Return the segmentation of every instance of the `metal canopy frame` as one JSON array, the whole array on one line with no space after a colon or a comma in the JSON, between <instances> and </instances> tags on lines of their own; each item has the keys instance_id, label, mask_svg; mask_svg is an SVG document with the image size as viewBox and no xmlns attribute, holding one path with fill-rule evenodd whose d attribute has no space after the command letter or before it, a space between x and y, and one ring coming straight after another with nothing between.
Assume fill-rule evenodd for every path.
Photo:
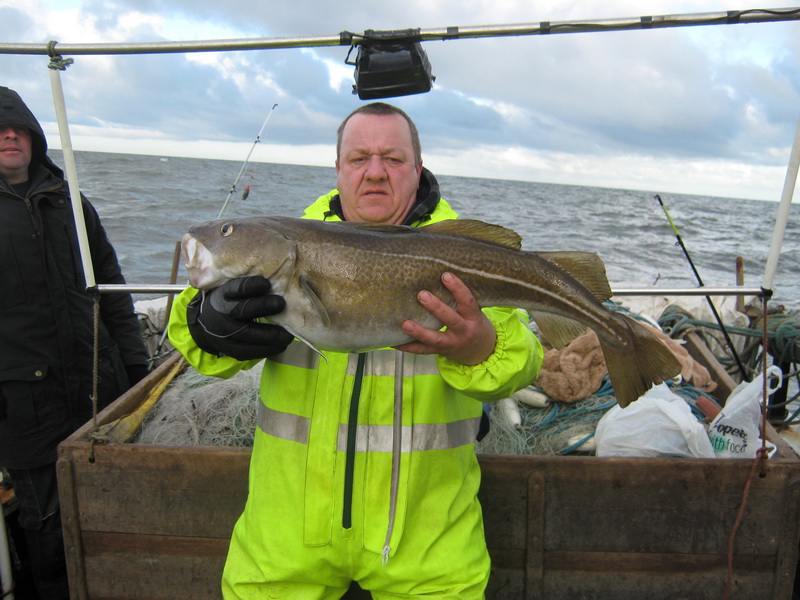
<instances>
[{"instance_id":1,"label":"metal canopy frame","mask_svg":"<svg viewBox=\"0 0 800 600\"><path fill-rule=\"evenodd\" d=\"M356 46L371 39L368 33L360 34L344 31L336 35L299 37L284 37L168 42L62 44L54 40L46 44L0 43L0 54L29 55L44 55L50 57L51 84L83 264L87 288L103 293L123 292L136 293L177 293L186 288L182 285L96 284L84 224L77 173L71 142L60 75L73 61L62 57L81 55L118 55L240 51L337 46ZM800 7L788 8L734 10L704 13L678 14L622 18L540 22L508 25L451 27L411 30L415 41L443 41L464 39L659 29L681 27L800 21ZM800 165L800 123L799 119L791 152L762 287L758 288L733 287L661 288L629 288L612 290L615 296L708 296L713 295L770 297L776 269ZM408 40L409 33L407 29L394 32L381 31L381 40L391 39L393 34Z\"/></svg>"},{"instance_id":2,"label":"metal canopy frame","mask_svg":"<svg viewBox=\"0 0 800 600\"><path fill-rule=\"evenodd\" d=\"M461 39L621 31L699 26L742 24L800 20L800 6L791 8L734 10L704 13L676 14L620 18L561 21L545 21L520 24L477 26L457 26L422 29L416 29L418 41L440 41ZM356 45L371 38L367 35L344 31L334 35L163 42L62 44L55 41L43 44L10 43L0 44L0 54L34 54L54 56L174 53L237 51ZM407 29L397 31L397 36L407 39ZM381 31L383 40L388 39L386 33Z\"/></svg>"}]
</instances>

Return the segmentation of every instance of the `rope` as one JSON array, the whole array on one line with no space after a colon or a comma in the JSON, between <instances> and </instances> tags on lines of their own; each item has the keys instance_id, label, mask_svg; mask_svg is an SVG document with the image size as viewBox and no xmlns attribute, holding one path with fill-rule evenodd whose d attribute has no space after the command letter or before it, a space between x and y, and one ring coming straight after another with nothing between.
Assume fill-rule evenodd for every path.
<instances>
[{"instance_id":1,"label":"rope","mask_svg":"<svg viewBox=\"0 0 800 600\"><path fill-rule=\"evenodd\" d=\"M744 518L744 514L753 480L754 480L756 471L759 466L764 464L766 455L766 450L762 447L757 451L757 455L753 462L747 479L745 485L742 497L742 501L738 511L736 519L729 537L727 559L727 573L725 587L723 594L723 600L729 599L733 581L733 565L734 543L740 526Z\"/></svg>"},{"instance_id":2,"label":"rope","mask_svg":"<svg viewBox=\"0 0 800 600\"><path fill-rule=\"evenodd\" d=\"M100 317L100 296L99 292L95 291L94 296L93 329L93 361L92 400L92 418L93 430L97 431L98 427L97 419L98 409L99 381L99 339ZM95 461L94 449L95 445L95 439L92 435L89 442L89 462L92 463Z\"/></svg>"},{"instance_id":3,"label":"rope","mask_svg":"<svg viewBox=\"0 0 800 600\"><path fill-rule=\"evenodd\" d=\"M776 359L777 364L786 365L797 362L800 357L800 311L788 311L784 313L759 316L752 328L725 326L729 332L743 337L749 340L742 351L741 356L749 372L754 373L760 372L757 366L762 360L765 347ZM671 306L666 309L658 319L659 326L673 338L679 338L691 331L701 334L710 348L715 345L709 343L709 336L705 330L720 330L715 323L696 319L679 307ZM717 361L728 369L734 366L729 356L714 354ZM798 376L797 368L785 377ZM764 321L767 325L766 337L764 333Z\"/></svg>"},{"instance_id":4,"label":"rope","mask_svg":"<svg viewBox=\"0 0 800 600\"><path fill-rule=\"evenodd\" d=\"M785 349L800 341L800 311L790 311L781 315L770 315L768 319L766 315L757 320L755 328L725 326L729 332L739 335L760 339L764 336L760 320L768 321L767 340L774 342L780 348ZM679 307L671 306L666 308L658 320L659 325L673 338L679 337L687 332L702 328L720 330L719 326L715 323L694 318Z\"/></svg>"},{"instance_id":5,"label":"rope","mask_svg":"<svg viewBox=\"0 0 800 600\"><path fill-rule=\"evenodd\" d=\"M728 542L727 563L727 573L725 587L722 600L728 600L733 582L733 558L736 535L743 521L751 487L758 469L761 477L766 477L766 459L767 455L766 440L767 406L767 391L768 387L767 374L767 353L763 353L762 371L765 375L762 379L762 395L761 410L762 410L760 427L761 445L753 461L743 490L742 499ZM768 334L767 315L767 307L768 301L765 297L762 301L763 313L762 343L766 347Z\"/></svg>"}]
</instances>

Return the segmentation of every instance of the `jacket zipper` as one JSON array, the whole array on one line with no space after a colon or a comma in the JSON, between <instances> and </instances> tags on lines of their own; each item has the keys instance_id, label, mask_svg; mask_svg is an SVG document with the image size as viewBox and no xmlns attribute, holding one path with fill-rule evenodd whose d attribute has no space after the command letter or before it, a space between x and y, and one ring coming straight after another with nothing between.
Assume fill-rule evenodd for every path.
<instances>
[{"instance_id":1,"label":"jacket zipper","mask_svg":"<svg viewBox=\"0 0 800 600\"><path fill-rule=\"evenodd\" d=\"M34 213L32 204L29 198L27 196L23 199L29 213L32 223L34 231L34 236L37 240L39 238L41 233L36 219Z\"/></svg>"},{"instance_id":2,"label":"jacket zipper","mask_svg":"<svg viewBox=\"0 0 800 600\"><path fill-rule=\"evenodd\" d=\"M33 205L31 201L31 197L39 193L46 194L57 190L61 188L60 184L40 189L36 189L33 185L24 198L15 193L10 189L4 189L0 188L0 191L5 191L22 199L29 213L34 231L34 237L37 239L41 237L41 230L35 216Z\"/></svg>"},{"instance_id":3,"label":"jacket zipper","mask_svg":"<svg viewBox=\"0 0 800 600\"><path fill-rule=\"evenodd\" d=\"M352 525L352 504L356 446L356 436L358 421L358 414L366 354L361 352L358 356L354 385L351 397L348 419L345 471L343 513L342 520L343 528L350 529Z\"/></svg>"}]
</instances>

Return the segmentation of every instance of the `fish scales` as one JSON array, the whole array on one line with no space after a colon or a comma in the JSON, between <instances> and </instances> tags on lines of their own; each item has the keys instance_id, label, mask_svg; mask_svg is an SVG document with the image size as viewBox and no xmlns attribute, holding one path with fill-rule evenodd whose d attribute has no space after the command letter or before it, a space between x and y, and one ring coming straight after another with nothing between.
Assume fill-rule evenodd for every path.
<instances>
[{"instance_id":1,"label":"fish scales","mask_svg":"<svg viewBox=\"0 0 800 600\"><path fill-rule=\"evenodd\" d=\"M502 227L473 221L446 221L422 228L346 223L330 223L285 217L258 217L246 219L215 221L193 226L183 240L183 250L193 287L208 290L238 276L261 275L271 280L273 292L285 296L287 309L269 319L316 349L352 352L395 346L411 340L399 327L403 320L412 319L427 327L438 328L442 325L416 301L417 293L424 288L454 307L454 301L440 280L445 270L454 273L471 289L480 306L519 307L530 311L548 341L560 346L589 327L598 334L617 396L623 406L644 393L653 384L675 376L681 369L677 359L654 335L633 320L604 306L601 301L611 296L602 263L596 256L583 253L542 253L519 251L519 237Z\"/></svg>"}]
</instances>

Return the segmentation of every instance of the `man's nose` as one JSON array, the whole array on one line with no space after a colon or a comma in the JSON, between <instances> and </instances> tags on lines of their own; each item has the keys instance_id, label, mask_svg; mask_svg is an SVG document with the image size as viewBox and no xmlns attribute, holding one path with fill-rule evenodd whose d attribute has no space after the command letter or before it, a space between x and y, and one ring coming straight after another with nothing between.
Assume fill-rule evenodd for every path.
<instances>
[{"instance_id":1,"label":"man's nose","mask_svg":"<svg viewBox=\"0 0 800 600\"><path fill-rule=\"evenodd\" d=\"M16 128L12 126L0 126L0 137L5 139L12 138L17 138L18 136Z\"/></svg>"},{"instance_id":2,"label":"man's nose","mask_svg":"<svg viewBox=\"0 0 800 600\"><path fill-rule=\"evenodd\" d=\"M369 157L367 165L366 174L367 177L372 179L383 178L386 172L384 166L382 158L380 155L374 154Z\"/></svg>"}]
</instances>

